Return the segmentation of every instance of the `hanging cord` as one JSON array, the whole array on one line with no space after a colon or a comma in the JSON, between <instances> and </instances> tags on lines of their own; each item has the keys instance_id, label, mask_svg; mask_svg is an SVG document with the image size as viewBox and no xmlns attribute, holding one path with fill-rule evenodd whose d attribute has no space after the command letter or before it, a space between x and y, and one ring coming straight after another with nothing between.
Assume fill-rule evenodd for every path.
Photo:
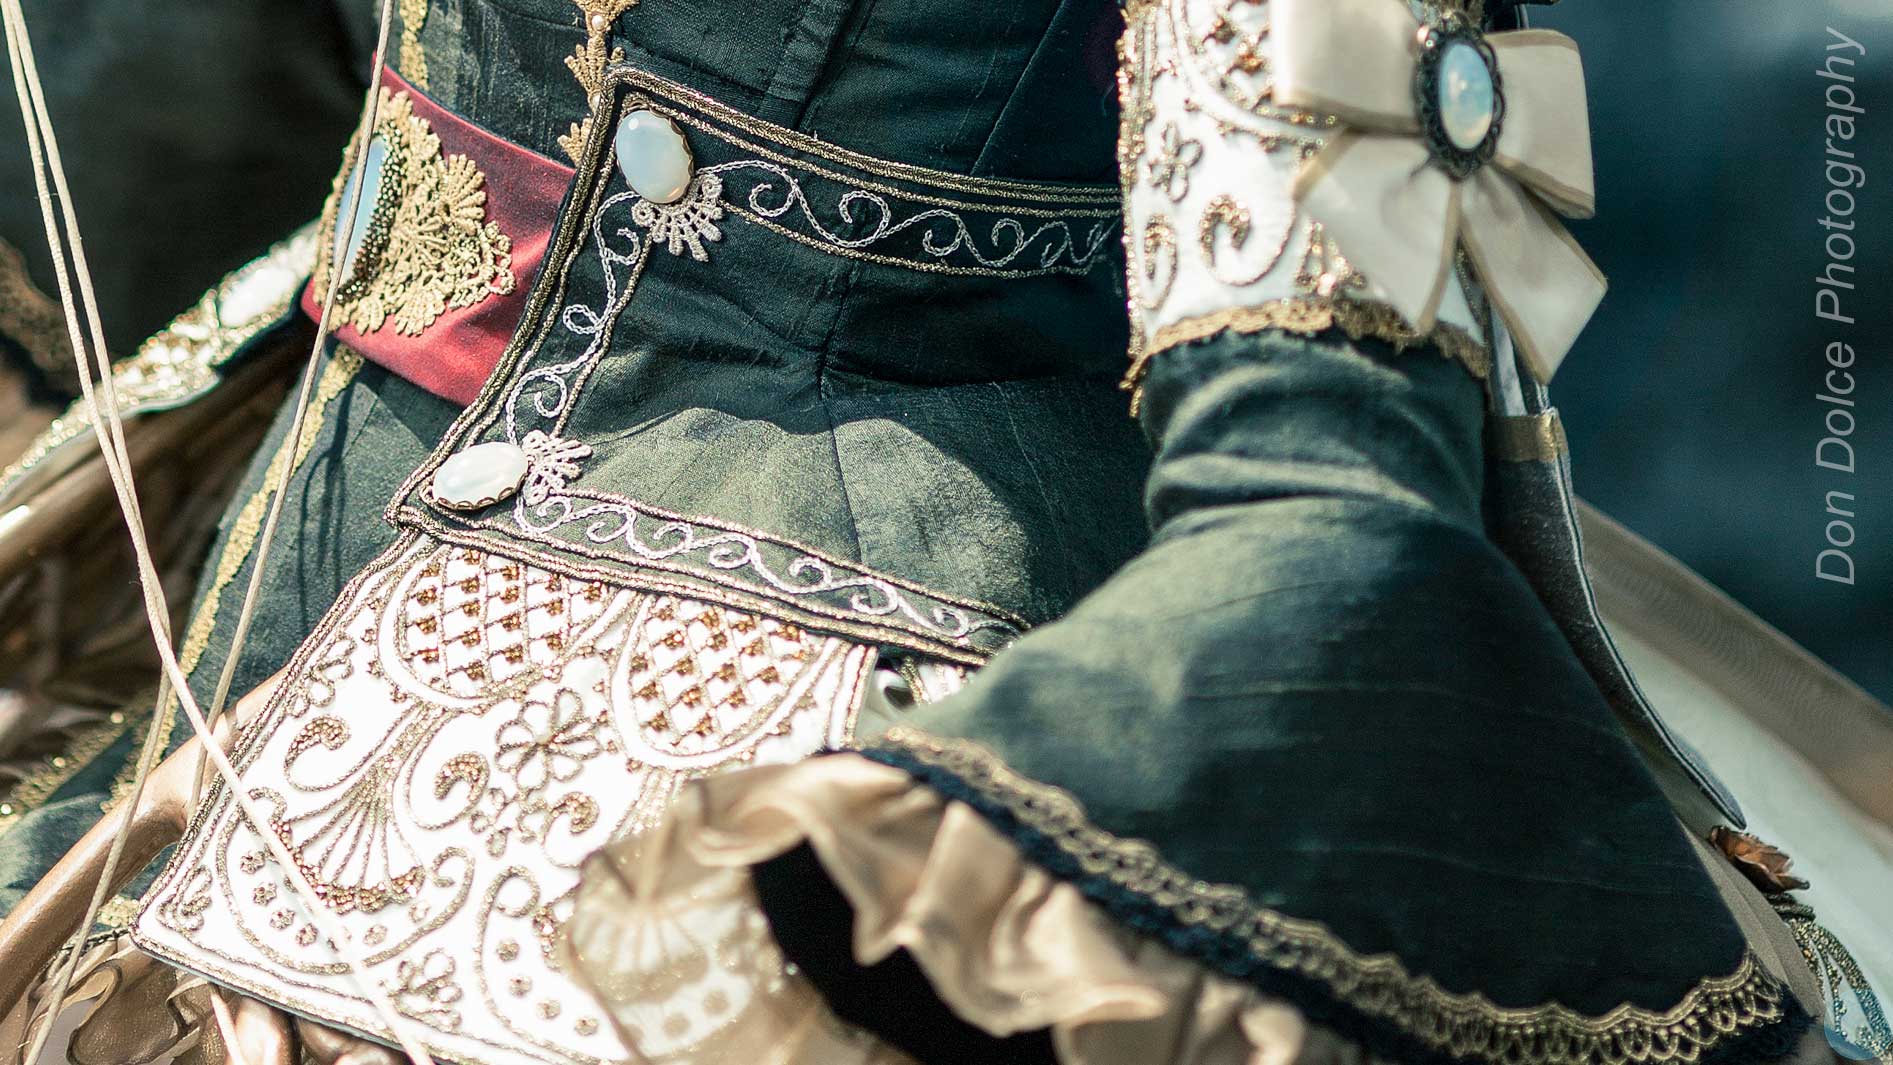
<instances>
[{"instance_id":1,"label":"hanging cord","mask_svg":"<svg viewBox=\"0 0 1893 1065\"><path fill-rule=\"evenodd\" d=\"M331 257L315 339L301 377L294 416L282 450L291 457L299 453L323 350L329 337L329 323L342 284L347 248L352 240L359 213L355 208L364 192L367 168L363 163L377 121L384 56L388 37L391 0L383 0L374 62L361 125L356 134L353 171L348 180L348 196L338 204L337 218L340 240L331 243ZM214 726L225 709L235 674L252 623L265 572L265 565L296 464L286 460L272 488L272 497L258 539L252 551L252 569L206 719ZM201 761L192 778L191 806L196 806L205 775Z\"/></svg>"},{"instance_id":2,"label":"hanging cord","mask_svg":"<svg viewBox=\"0 0 1893 1065\"><path fill-rule=\"evenodd\" d=\"M380 984L367 976L365 962L338 917L324 905L282 839L269 829L269 819L242 787L237 774L195 702L171 644L166 601L145 535L90 273L19 0L0 0L15 82L34 166L35 183L81 384L105 464L129 531L150 628L163 672L206 752L233 798L285 874L313 920L342 955L364 994L414 1065L433 1065ZM81 954L77 948L92 925L110 887L131 820L163 737L155 722L140 757L140 765L107 866L47 997L52 1004L24 1060L36 1062L51 1034ZM375 65L362 127L372 129L392 0L383 0ZM104 404L93 387L78 313L82 306L90 330ZM308 386L306 378L292 432L300 433L307 413ZM312 359L321 350L334 289L331 284ZM83 301L76 301L60 220ZM59 198L59 217L46 181L49 173Z\"/></svg>"}]
</instances>

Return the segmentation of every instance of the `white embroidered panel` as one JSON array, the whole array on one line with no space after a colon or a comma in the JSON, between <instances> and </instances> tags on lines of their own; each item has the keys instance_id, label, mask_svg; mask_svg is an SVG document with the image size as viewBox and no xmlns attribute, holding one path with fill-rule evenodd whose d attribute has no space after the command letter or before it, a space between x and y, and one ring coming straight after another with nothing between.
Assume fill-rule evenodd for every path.
<instances>
[{"instance_id":1,"label":"white embroidered panel","mask_svg":"<svg viewBox=\"0 0 1893 1065\"><path fill-rule=\"evenodd\" d=\"M1216 320L1233 308L1275 309L1286 325L1293 305L1325 304L1334 299L1385 305L1385 293L1348 264L1344 253L1295 203L1290 189L1304 161L1342 128L1330 119L1282 109L1271 104L1268 44L1270 5L1262 0L1158 0L1133 19L1125 38L1123 131L1120 143L1132 315L1145 351L1159 350L1181 328ZM1447 282L1438 320L1481 337L1464 279Z\"/></svg>"},{"instance_id":2,"label":"white embroidered panel","mask_svg":"<svg viewBox=\"0 0 1893 1065\"><path fill-rule=\"evenodd\" d=\"M562 974L550 950L585 856L612 837L651 826L685 780L735 764L790 761L847 740L874 649L699 600L626 590L417 536L358 577L303 647L282 689L244 739L236 759L245 784L274 816L272 825L367 955L371 972L441 1057L480 1064L618 1061L627 1054L586 994ZM387 1034L250 826L221 791L208 804L148 899L135 927L139 945L168 960L307 1014L374 1034ZM694 1001L679 1006L697 1014L718 1005Z\"/></svg>"}]
</instances>

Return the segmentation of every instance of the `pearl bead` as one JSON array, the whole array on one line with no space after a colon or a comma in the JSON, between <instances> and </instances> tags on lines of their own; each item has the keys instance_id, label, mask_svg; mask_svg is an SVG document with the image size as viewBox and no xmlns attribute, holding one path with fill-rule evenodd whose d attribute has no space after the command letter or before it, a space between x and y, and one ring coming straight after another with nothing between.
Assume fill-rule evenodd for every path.
<instances>
[{"instance_id":1,"label":"pearl bead","mask_svg":"<svg viewBox=\"0 0 1893 1065\"><path fill-rule=\"evenodd\" d=\"M390 151L388 143L380 135L370 139L359 166L361 178L359 195L354 194L357 173L351 171L344 189L344 205L337 213L337 222L332 242L330 263L337 264L340 280L345 283L351 278L361 246L365 240L378 201L386 163ZM342 239L348 237L345 247Z\"/></svg>"},{"instance_id":2,"label":"pearl bead","mask_svg":"<svg viewBox=\"0 0 1893 1065\"><path fill-rule=\"evenodd\" d=\"M463 449L442 462L433 475L430 493L436 502L451 509L470 510L490 505L512 496L525 478L529 463L526 453L516 445L505 441L492 441Z\"/></svg>"},{"instance_id":3,"label":"pearl bead","mask_svg":"<svg viewBox=\"0 0 1893 1065\"><path fill-rule=\"evenodd\" d=\"M645 199L661 204L674 203L684 196L694 172L694 163L687 143L675 124L665 117L648 110L639 110L623 115L615 132L614 141L618 164L631 188Z\"/></svg>"},{"instance_id":4,"label":"pearl bead","mask_svg":"<svg viewBox=\"0 0 1893 1065\"><path fill-rule=\"evenodd\" d=\"M1447 45L1440 61L1439 102L1442 129L1453 145L1461 150L1470 151L1481 146L1491 129L1496 113L1496 89L1491 72L1481 52L1471 44L1456 41Z\"/></svg>"}]
</instances>

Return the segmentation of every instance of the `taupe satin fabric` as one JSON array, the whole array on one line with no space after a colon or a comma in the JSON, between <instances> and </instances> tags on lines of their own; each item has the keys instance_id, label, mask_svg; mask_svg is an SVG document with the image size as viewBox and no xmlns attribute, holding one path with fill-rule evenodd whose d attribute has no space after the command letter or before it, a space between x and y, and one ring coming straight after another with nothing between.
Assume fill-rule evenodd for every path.
<instances>
[{"instance_id":1,"label":"taupe satin fabric","mask_svg":"<svg viewBox=\"0 0 1893 1065\"><path fill-rule=\"evenodd\" d=\"M1504 109L1491 161L1460 180L1435 163L1413 97L1422 25L1404 4L1375 0L1272 0L1271 53L1275 104L1336 117L1348 128L1308 161L1293 189L1298 203L1330 232L1351 263L1388 293L1395 308L1414 328L1425 332L1435 320L1455 251L1463 242L1481 282L1537 379L1548 381L1603 297L1606 280L1550 212L1581 218L1594 212L1592 164L1582 63L1575 41L1553 31L1523 30L1489 35Z\"/></svg>"},{"instance_id":2,"label":"taupe satin fabric","mask_svg":"<svg viewBox=\"0 0 1893 1065\"><path fill-rule=\"evenodd\" d=\"M768 1048L779 1065L903 1065L906 1057L834 1018L815 990L779 958L752 888L748 867L808 842L854 910L854 957L867 966L905 949L917 960L937 994L957 1015L995 1036L1049 1028L1062 1065L1365 1065L1362 1050L1311 1024L1292 1006L1205 970L1111 920L1068 884L1026 861L984 818L895 770L855 756L841 755L707 779L689 787L655 837L612 844L590 860L563 943L574 972L599 997L641 1065L747 1060ZM693 1000L689 987L719 978L716 948L742 944L751 952L727 998L743 1005L714 1024L704 1017L689 1040L668 1038L651 1024L661 997L673 1013ZM718 943L701 934L710 928L736 929Z\"/></svg>"}]
</instances>

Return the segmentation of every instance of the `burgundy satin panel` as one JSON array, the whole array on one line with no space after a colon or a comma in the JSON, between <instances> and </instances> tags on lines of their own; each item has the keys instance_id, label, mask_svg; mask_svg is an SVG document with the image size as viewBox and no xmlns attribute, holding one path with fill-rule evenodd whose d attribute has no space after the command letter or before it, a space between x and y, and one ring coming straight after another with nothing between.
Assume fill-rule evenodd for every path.
<instances>
[{"instance_id":1,"label":"burgundy satin panel","mask_svg":"<svg viewBox=\"0 0 1893 1065\"><path fill-rule=\"evenodd\" d=\"M423 388L464 406L474 399L499 360L525 309L527 296L545 254L561 200L574 174L573 168L494 135L438 105L391 70L383 68L383 84L392 92L407 92L415 114L426 120L441 143L442 156L465 155L485 176L486 216L511 240L511 269L516 279L512 292L490 295L467 308L450 309L416 336L401 335L388 323L367 335L346 324L332 330L334 336L366 357ZM300 306L313 319L319 316L322 302L312 283L304 291Z\"/></svg>"}]
</instances>

